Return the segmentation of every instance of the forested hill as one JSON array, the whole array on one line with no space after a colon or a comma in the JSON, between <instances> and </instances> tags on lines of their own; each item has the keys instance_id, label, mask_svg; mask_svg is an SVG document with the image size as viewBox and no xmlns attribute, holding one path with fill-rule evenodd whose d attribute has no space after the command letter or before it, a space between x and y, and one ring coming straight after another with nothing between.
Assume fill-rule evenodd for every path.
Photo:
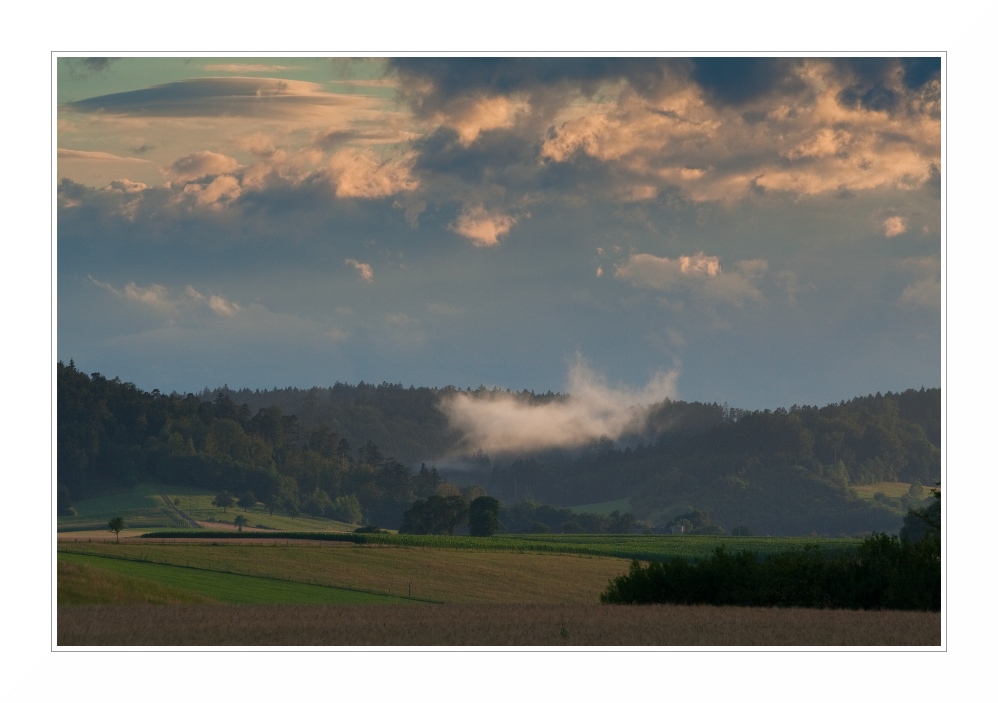
<instances>
[{"instance_id":1,"label":"forested hill","mask_svg":"<svg viewBox=\"0 0 998 703\"><path fill-rule=\"evenodd\" d=\"M441 396L459 389L405 388L398 384L338 384L326 389L255 391L208 391L213 397L145 392L131 383L81 371L71 363L57 366L58 483L76 499L147 479L235 492L250 490L259 498L280 497L284 504L323 511L329 502L353 500L369 521L394 527L413 500L440 491L441 477L435 472L415 470L420 462L447 456L458 439L437 407ZM476 471L450 479L480 486L508 504L526 498L563 507L628 497L639 517L662 523L688 508L711 512L714 523L728 528L743 523L772 534L809 532L840 533L884 528L890 513L872 514L850 487L882 480L917 481L929 487L940 479L940 389L870 395L827 406L749 412L718 405L666 400L651 411L648 435L617 441L597 437L585 448L517 456L475 456ZM525 392L512 394L527 403L561 402L563 396ZM508 392L481 388L471 392L486 397Z\"/></svg>"}]
</instances>

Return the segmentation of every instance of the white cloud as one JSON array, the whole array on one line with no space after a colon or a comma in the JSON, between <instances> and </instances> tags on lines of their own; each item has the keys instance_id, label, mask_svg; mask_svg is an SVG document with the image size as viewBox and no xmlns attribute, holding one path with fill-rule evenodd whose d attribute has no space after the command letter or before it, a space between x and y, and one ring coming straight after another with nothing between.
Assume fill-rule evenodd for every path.
<instances>
[{"instance_id":1,"label":"white cloud","mask_svg":"<svg viewBox=\"0 0 998 703\"><path fill-rule=\"evenodd\" d=\"M474 142L482 132L503 128L511 128L520 117L530 113L530 104L522 98L502 96L483 96L479 95L457 99L450 104L446 113L440 112L435 115L431 122L448 126L457 132L461 144L467 146Z\"/></svg>"},{"instance_id":2,"label":"white cloud","mask_svg":"<svg viewBox=\"0 0 998 703\"><path fill-rule=\"evenodd\" d=\"M138 286L133 282L126 284L123 290L124 297L129 299L165 312L174 312L176 308L175 303L168 298L168 292L167 288L161 285L155 284L145 287Z\"/></svg>"},{"instance_id":3,"label":"white cloud","mask_svg":"<svg viewBox=\"0 0 998 703\"><path fill-rule=\"evenodd\" d=\"M231 317L241 310L240 306L227 300L221 296L215 295L211 295L208 304L213 311L220 316L225 317Z\"/></svg>"},{"instance_id":4,"label":"white cloud","mask_svg":"<svg viewBox=\"0 0 998 703\"><path fill-rule=\"evenodd\" d=\"M239 182L235 177L228 175L223 175L213 179L211 183L205 185L192 183L187 184L182 191L184 195L192 196L199 205L212 208L218 208L239 198L242 192Z\"/></svg>"},{"instance_id":5,"label":"white cloud","mask_svg":"<svg viewBox=\"0 0 998 703\"><path fill-rule=\"evenodd\" d=\"M494 246L498 244L500 238L506 235L517 222L517 218L508 215L497 210L489 211L481 203L465 206L455 222L451 223L448 227L452 231L471 240L475 246Z\"/></svg>"},{"instance_id":6,"label":"white cloud","mask_svg":"<svg viewBox=\"0 0 998 703\"><path fill-rule=\"evenodd\" d=\"M370 264L360 262L354 259L345 259L344 264L353 267L358 273L361 279L369 283L373 282L374 277L373 270Z\"/></svg>"},{"instance_id":7,"label":"white cloud","mask_svg":"<svg viewBox=\"0 0 998 703\"><path fill-rule=\"evenodd\" d=\"M88 276L88 280L93 284L108 291L118 298L131 301L152 309L171 318L176 318L186 313L193 313L207 308L220 317L232 317L242 310L241 306L217 294L212 294L207 298L191 285L185 286L183 292L178 294L171 292L169 288L160 284L151 284L147 286L140 286L133 282L127 283L121 290L108 283Z\"/></svg>"},{"instance_id":8,"label":"white cloud","mask_svg":"<svg viewBox=\"0 0 998 703\"><path fill-rule=\"evenodd\" d=\"M147 160L133 157L121 157L106 152L86 151L57 148L57 158L61 160L78 160L101 161L124 162L146 164L151 163Z\"/></svg>"},{"instance_id":9,"label":"white cloud","mask_svg":"<svg viewBox=\"0 0 998 703\"><path fill-rule=\"evenodd\" d=\"M644 428L650 406L676 396L675 383L678 371L656 373L644 388L611 387L605 378L590 369L580 355L569 369L566 398L544 403L530 404L512 395L501 394L490 397L477 397L464 393L457 393L444 399L440 406L448 418L450 426L463 434L465 447L480 448L491 453L531 451L559 447L575 447L604 435L615 439L627 432L639 432Z\"/></svg>"},{"instance_id":10,"label":"white cloud","mask_svg":"<svg viewBox=\"0 0 998 703\"><path fill-rule=\"evenodd\" d=\"M763 97L752 107L759 119L745 120L742 110L710 102L696 85L677 79L657 92L643 94L627 89L614 101L601 96L565 103L545 127L541 148L541 159L562 163L582 155L614 165L617 182L608 192L625 201L649 200L666 188L675 189L692 201L733 201L750 195L757 187L801 195L817 195L845 189L856 191L878 189L912 190L925 184L939 170L941 133L937 107L914 96L901 85L892 86L901 100L911 101L904 119L888 112L840 104L839 94L849 86L834 64L823 58L805 59L792 76L800 90Z\"/></svg>"},{"instance_id":11,"label":"white cloud","mask_svg":"<svg viewBox=\"0 0 998 703\"><path fill-rule=\"evenodd\" d=\"M760 301L764 298L753 282L766 272L768 266L767 261L760 259L738 261L734 264L736 271L724 272L717 256L706 256L702 251L689 256L681 256L674 259L646 254L632 254L625 263L616 265L614 272L615 277L625 280L635 286L657 290L669 291L679 288L695 291L712 298L738 307L747 300Z\"/></svg>"},{"instance_id":12,"label":"white cloud","mask_svg":"<svg viewBox=\"0 0 998 703\"><path fill-rule=\"evenodd\" d=\"M366 149L348 148L337 152L329 159L329 173L337 197L373 199L386 197L400 192L416 190L420 183L411 173L411 159L407 158L379 161L372 150Z\"/></svg>"},{"instance_id":13,"label":"white cloud","mask_svg":"<svg viewBox=\"0 0 998 703\"><path fill-rule=\"evenodd\" d=\"M907 223L904 217L898 216L890 216L883 221L884 235L889 238L897 236L907 231Z\"/></svg>"},{"instance_id":14,"label":"white cloud","mask_svg":"<svg viewBox=\"0 0 998 703\"><path fill-rule=\"evenodd\" d=\"M637 286L661 290L670 290L679 285L688 284L690 279L700 279L718 276L721 271L718 256L705 256L701 251L691 256L683 256L673 259L646 254L634 254L629 257L628 261L615 267L615 276L628 281Z\"/></svg>"},{"instance_id":15,"label":"white cloud","mask_svg":"<svg viewBox=\"0 0 998 703\"><path fill-rule=\"evenodd\" d=\"M223 154L205 150L189 154L174 161L166 167L166 172L174 179L182 183L210 175L230 174L240 167L235 159Z\"/></svg>"}]
</instances>

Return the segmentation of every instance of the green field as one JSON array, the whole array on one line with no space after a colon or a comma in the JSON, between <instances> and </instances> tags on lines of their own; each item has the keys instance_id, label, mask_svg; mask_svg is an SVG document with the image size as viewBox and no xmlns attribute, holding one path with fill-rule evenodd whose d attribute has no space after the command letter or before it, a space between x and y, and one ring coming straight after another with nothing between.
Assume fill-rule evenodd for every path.
<instances>
[{"instance_id":1,"label":"green field","mask_svg":"<svg viewBox=\"0 0 998 703\"><path fill-rule=\"evenodd\" d=\"M244 515L248 521L248 527L274 530L351 531L357 526L332 520L302 516L294 518L278 513L271 515L260 503L247 511L237 507L230 508L225 511L211 504L216 494L202 489L144 483L127 490L87 500L75 501L73 505L77 512L76 516L58 516L57 529L62 532L106 529L108 519L118 516L125 518L126 527L146 530L156 528L183 529L189 526L180 515L178 509L199 523L215 522L232 524L236 515ZM173 503L179 497L179 506Z\"/></svg>"},{"instance_id":2,"label":"green field","mask_svg":"<svg viewBox=\"0 0 998 703\"><path fill-rule=\"evenodd\" d=\"M488 552L531 552L598 556L646 561L667 559L676 557L701 558L709 556L720 546L732 551L746 550L766 554L817 544L829 554L857 548L861 540L844 537L735 537L724 535L552 535L548 534L534 535L517 534L482 537L435 535L367 534L289 532L264 535L268 541L307 540L341 542L359 545L450 550L470 550ZM143 536L150 540L180 537L197 537L203 539L259 539L262 535L253 533L193 532L154 531Z\"/></svg>"},{"instance_id":3,"label":"green field","mask_svg":"<svg viewBox=\"0 0 998 703\"><path fill-rule=\"evenodd\" d=\"M887 498L899 498L907 494L912 484L901 482L885 482L887 481L873 484L852 486L859 497L868 500L873 500L875 494L883 492ZM928 502L932 500L933 496L929 486L925 486L921 502Z\"/></svg>"},{"instance_id":4,"label":"green field","mask_svg":"<svg viewBox=\"0 0 998 703\"><path fill-rule=\"evenodd\" d=\"M182 566L176 563L156 563L141 561L134 557L88 555L76 553L59 552L60 575L68 584L73 582L71 571L61 567L76 565L89 567L87 575L90 582L108 578L108 572L119 576L124 583L146 584L150 591L168 594L171 602L198 602L201 598L208 602L239 604L387 604L407 602L405 598L302 582L303 575L299 572L288 574L288 580L270 577L229 573L217 570L231 567L222 560L214 565L216 570L210 570L204 566ZM61 583L58 592L58 603L63 604L100 601L100 597L88 599L86 593L88 586L64 589Z\"/></svg>"}]
</instances>

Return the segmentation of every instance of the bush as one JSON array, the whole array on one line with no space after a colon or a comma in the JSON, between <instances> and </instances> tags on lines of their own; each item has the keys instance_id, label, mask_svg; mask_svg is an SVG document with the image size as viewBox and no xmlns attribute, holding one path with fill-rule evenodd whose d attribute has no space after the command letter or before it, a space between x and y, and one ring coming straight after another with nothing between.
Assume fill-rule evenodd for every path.
<instances>
[{"instance_id":1,"label":"bush","mask_svg":"<svg viewBox=\"0 0 998 703\"><path fill-rule=\"evenodd\" d=\"M743 550L733 554L720 547L708 558L693 562L678 558L663 562L653 562L644 567L634 561L628 574L612 579L599 600L603 603L659 603L863 609L941 610L941 565L938 541L907 542L892 536L874 534L863 542L854 555L829 557L817 545L791 550L762 559L756 553Z\"/></svg>"}]
</instances>

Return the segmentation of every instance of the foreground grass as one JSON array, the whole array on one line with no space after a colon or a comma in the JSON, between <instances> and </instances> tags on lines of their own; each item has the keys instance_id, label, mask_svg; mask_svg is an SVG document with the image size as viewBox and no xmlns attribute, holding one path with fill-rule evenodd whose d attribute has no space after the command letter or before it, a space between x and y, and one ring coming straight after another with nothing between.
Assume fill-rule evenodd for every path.
<instances>
[{"instance_id":1,"label":"foreground grass","mask_svg":"<svg viewBox=\"0 0 998 703\"><path fill-rule=\"evenodd\" d=\"M545 605L416 605L405 608L377 606L269 606L138 605L126 607L104 606L58 606L58 646L348 646L535 646L568 647L574 646L779 647L818 646L870 647L939 646L941 642L940 613L846 611L663 605L647 606Z\"/></svg>"},{"instance_id":2,"label":"foreground grass","mask_svg":"<svg viewBox=\"0 0 998 703\"><path fill-rule=\"evenodd\" d=\"M106 604L171 604L212 603L217 601L208 596L139 576L124 574L117 570L104 569L94 564L76 560L60 559L57 568L57 605Z\"/></svg>"},{"instance_id":3,"label":"foreground grass","mask_svg":"<svg viewBox=\"0 0 998 703\"><path fill-rule=\"evenodd\" d=\"M396 604L403 601L385 595L312 584L294 580L283 581L273 578L227 573L183 566L77 554L59 554L57 597L58 604L85 603L157 603L212 602L236 604ZM96 590L93 584L102 584Z\"/></svg>"},{"instance_id":4,"label":"foreground grass","mask_svg":"<svg viewBox=\"0 0 998 703\"><path fill-rule=\"evenodd\" d=\"M229 543L198 540L194 542L158 543L60 543L59 560L71 560L85 554L202 570L272 578L284 583L291 581L397 595L451 603L561 603L594 604L611 579L628 571L628 560L546 553L492 552L354 545L334 542L313 542L311 546L274 544L265 541Z\"/></svg>"}]
</instances>

